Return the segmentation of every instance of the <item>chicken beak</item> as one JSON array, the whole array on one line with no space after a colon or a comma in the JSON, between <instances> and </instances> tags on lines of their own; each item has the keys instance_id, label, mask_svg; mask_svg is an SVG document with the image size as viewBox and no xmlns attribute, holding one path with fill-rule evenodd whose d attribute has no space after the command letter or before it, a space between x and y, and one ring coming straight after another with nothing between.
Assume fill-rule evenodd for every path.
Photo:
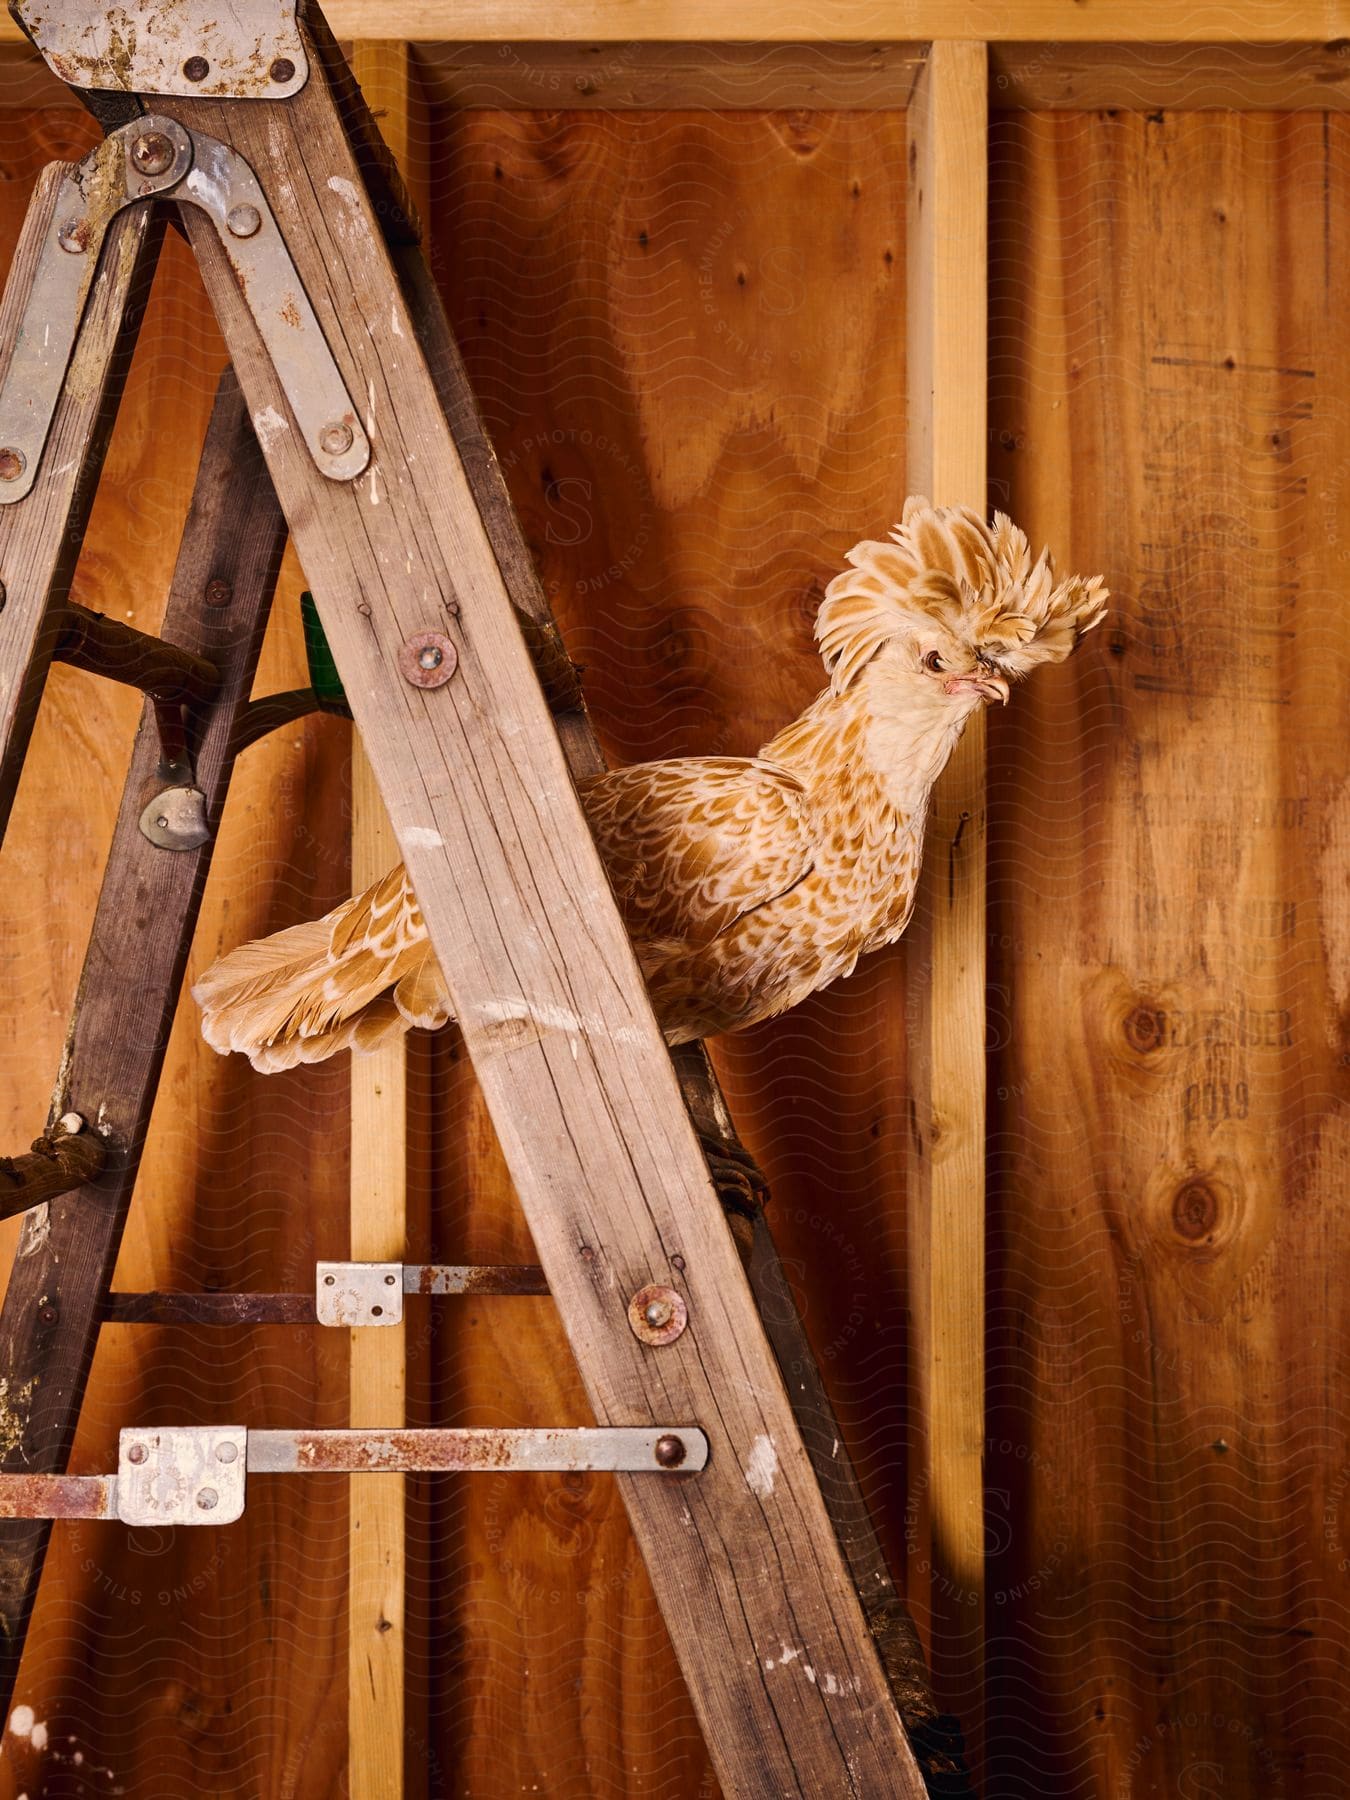
<instances>
[{"instance_id":1,"label":"chicken beak","mask_svg":"<svg viewBox=\"0 0 1350 1800\"><path fill-rule=\"evenodd\" d=\"M956 676L945 684L945 691L949 694L965 691L976 693L987 702L997 700L1006 705L1011 694L1008 680L1000 674L990 671L982 671L977 674Z\"/></svg>"}]
</instances>

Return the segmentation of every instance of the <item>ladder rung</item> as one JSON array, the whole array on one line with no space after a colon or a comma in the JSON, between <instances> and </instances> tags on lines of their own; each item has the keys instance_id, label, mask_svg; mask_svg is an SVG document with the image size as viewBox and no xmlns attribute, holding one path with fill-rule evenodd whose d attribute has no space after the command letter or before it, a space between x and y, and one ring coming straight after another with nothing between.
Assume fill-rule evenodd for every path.
<instances>
[{"instance_id":1,"label":"ladder rung","mask_svg":"<svg viewBox=\"0 0 1350 1800\"><path fill-rule=\"evenodd\" d=\"M104 615L73 604L68 607L61 638L54 653L56 659L121 684L131 685L161 700L199 703L212 697L219 686L219 673L212 661Z\"/></svg>"}]
</instances>

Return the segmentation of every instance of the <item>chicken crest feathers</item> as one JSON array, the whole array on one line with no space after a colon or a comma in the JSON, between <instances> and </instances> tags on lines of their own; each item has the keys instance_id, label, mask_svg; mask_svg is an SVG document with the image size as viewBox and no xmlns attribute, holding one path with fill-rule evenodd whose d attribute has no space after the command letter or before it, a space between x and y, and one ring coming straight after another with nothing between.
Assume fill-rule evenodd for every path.
<instances>
[{"instance_id":1,"label":"chicken crest feathers","mask_svg":"<svg viewBox=\"0 0 1350 1800\"><path fill-rule=\"evenodd\" d=\"M1057 584L1048 548L1032 563L1028 538L1005 514L996 511L991 524L967 506L934 507L922 497L910 497L889 542L863 540L846 554L850 567L828 583L814 629L835 692L843 693L889 639L935 622L959 636L1009 674L1021 677L1040 664L1065 660L1081 635L1104 618L1108 592L1101 577L1072 576Z\"/></svg>"}]
</instances>

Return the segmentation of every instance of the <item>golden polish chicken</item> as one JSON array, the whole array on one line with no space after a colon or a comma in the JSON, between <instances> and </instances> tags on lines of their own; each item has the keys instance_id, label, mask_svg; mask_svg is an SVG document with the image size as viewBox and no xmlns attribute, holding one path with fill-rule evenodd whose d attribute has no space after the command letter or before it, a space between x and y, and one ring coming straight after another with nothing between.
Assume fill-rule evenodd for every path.
<instances>
[{"instance_id":1,"label":"golden polish chicken","mask_svg":"<svg viewBox=\"0 0 1350 1800\"><path fill-rule=\"evenodd\" d=\"M579 793L646 978L657 1018L671 1045L739 1028L778 1014L852 970L860 956L897 939L912 911L930 794L970 716L1040 664L1062 661L1105 613L1107 596L1101 577L1055 580L1048 551L1033 563L1026 537L1001 513L989 524L967 507L937 508L911 497L889 542L863 541L826 589L814 628L830 683L806 711L751 758L680 758L623 768L579 783ZM241 946L214 964L195 987L207 1041L221 1053L243 1052L259 1070L272 1072L349 1049L363 1052L408 1029L444 1027L453 1017L451 999L403 866L323 918Z\"/></svg>"}]
</instances>

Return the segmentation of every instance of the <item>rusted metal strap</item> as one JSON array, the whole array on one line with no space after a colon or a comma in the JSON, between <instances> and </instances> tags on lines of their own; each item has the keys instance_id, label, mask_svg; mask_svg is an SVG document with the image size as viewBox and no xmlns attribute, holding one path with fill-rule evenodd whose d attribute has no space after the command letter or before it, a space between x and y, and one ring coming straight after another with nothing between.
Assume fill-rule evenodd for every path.
<instances>
[{"instance_id":1,"label":"rusted metal strap","mask_svg":"<svg viewBox=\"0 0 1350 1800\"><path fill-rule=\"evenodd\" d=\"M116 1497L117 1477L105 1475L81 1476L34 1474L0 1474L0 1519L112 1519L117 1517Z\"/></svg>"},{"instance_id":2,"label":"rusted metal strap","mask_svg":"<svg viewBox=\"0 0 1350 1800\"><path fill-rule=\"evenodd\" d=\"M401 1323L403 1295L478 1297L547 1295L550 1289L539 1265L480 1265L319 1263L314 1293L114 1292L108 1296L102 1322L119 1324L188 1325L321 1324L340 1327L387 1326Z\"/></svg>"}]
</instances>

